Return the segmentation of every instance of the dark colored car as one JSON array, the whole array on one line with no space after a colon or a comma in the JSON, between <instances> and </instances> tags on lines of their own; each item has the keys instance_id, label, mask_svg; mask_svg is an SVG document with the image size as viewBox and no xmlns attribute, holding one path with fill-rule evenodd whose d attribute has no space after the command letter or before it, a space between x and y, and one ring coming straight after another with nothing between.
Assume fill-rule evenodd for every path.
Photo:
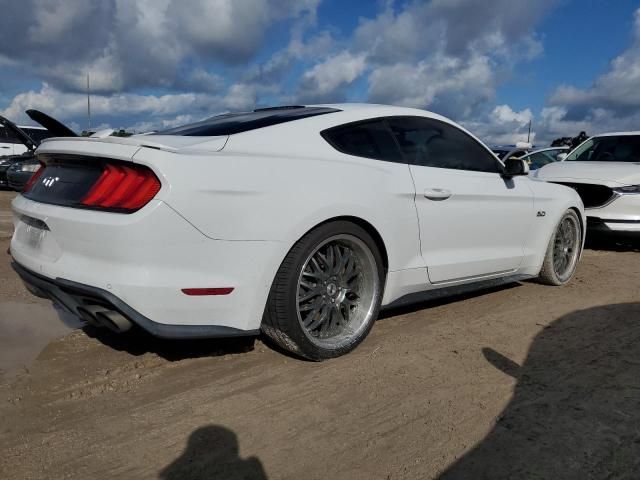
<instances>
[{"instance_id":1,"label":"dark colored car","mask_svg":"<svg viewBox=\"0 0 640 480\"><path fill-rule=\"evenodd\" d=\"M8 187L13 190L21 192L24 188L26 184L40 166L39 162L31 154L28 159L12 163L6 170L6 175Z\"/></svg>"},{"instance_id":2,"label":"dark colored car","mask_svg":"<svg viewBox=\"0 0 640 480\"><path fill-rule=\"evenodd\" d=\"M39 164L35 159L34 153L37 147L44 139L52 137L62 137L77 136L77 134L63 124L43 113L37 110L27 110L26 113L31 119L41 124L47 130L41 130L38 135L30 135L21 128L0 115L0 123L7 131L11 131L15 138L18 138L27 147L27 151L20 155L16 155L0 157L0 187L7 187L21 192L29 179L38 168Z\"/></svg>"},{"instance_id":3,"label":"dark colored car","mask_svg":"<svg viewBox=\"0 0 640 480\"><path fill-rule=\"evenodd\" d=\"M19 142L25 145L27 149L25 153L17 155L9 155L0 157L0 187L4 188L8 187L7 172L8 168L15 163L34 157L32 152L37 148L37 143L25 132L13 123L1 116L0 117L0 124L6 136L10 135L15 143Z\"/></svg>"}]
</instances>

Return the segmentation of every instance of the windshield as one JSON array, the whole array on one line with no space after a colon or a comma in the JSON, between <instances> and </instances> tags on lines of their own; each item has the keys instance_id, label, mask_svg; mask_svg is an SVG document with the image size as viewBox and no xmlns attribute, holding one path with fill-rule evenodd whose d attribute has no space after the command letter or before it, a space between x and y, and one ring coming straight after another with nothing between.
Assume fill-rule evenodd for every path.
<instances>
[{"instance_id":1,"label":"windshield","mask_svg":"<svg viewBox=\"0 0 640 480\"><path fill-rule=\"evenodd\" d=\"M609 162L640 162L640 136L625 135L627 136L613 136L595 137L588 140L574 150L566 159L566 161L586 161Z\"/></svg>"}]
</instances>

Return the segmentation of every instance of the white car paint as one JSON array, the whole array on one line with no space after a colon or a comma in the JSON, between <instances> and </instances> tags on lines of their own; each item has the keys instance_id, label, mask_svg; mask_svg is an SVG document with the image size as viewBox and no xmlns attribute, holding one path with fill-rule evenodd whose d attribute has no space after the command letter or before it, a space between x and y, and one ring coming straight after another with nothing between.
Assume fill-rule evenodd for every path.
<instances>
[{"instance_id":1,"label":"white car paint","mask_svg":"<svg viewBox=\"0 0 640 480\"><path fill-rule=\"evenodd\" d=\"M593 137L574 149L565 160L547 165L536 171L535 176L540 179L551 182L601 185L614 189L640 185L640 162L588 161L573 161L568 159L584 145L592 139L596 138L620 136L634 136L640 138L640 132L613 132ZM593 208L586 208L586 215L600 223L593 223L594 228L620 232L640 232L640 186L637 193L616 193L606 205Z\"/></svg>"},{"instance_id":2,"label":"white car paint","mask_svg":"<svg viewBox=\"0 0 640 480\"><path fill-rule=\"evenodd\" d=\"M151 167L163 185L154 199L137 213L124 214L78 209L35 202L21 195L12 202L16 228L10 251L17 264L48 279L61 278L107 291L152 321L167 326L223 326L253 333L259 328L274 275L288 251L304 234L323 222L340 217L352 217L376 230L384 244L388 263L383 305L388 305L407 294L496 278L539 274L549 241L563 213L574 208L584 221L582 202L572 189L523 177L504 179L500 174L422 167L357 157L338 152L318 134L325 129L359 120L389 116L418 116L432 118L454 125L449 119L422 110L385 106L347 104L334 106L342 111L221 137L185 137L166 135L96 138L48 139L39 146L38 155L73 154L122 160ZM234 287L233 294L223 296L186 296L180 289L195 287ZM38 230L24 221L25 216L45 222L50 230ZM425 196L426 190L439 191L451 194L439 202Z\"/></svg>"}]
</instances>

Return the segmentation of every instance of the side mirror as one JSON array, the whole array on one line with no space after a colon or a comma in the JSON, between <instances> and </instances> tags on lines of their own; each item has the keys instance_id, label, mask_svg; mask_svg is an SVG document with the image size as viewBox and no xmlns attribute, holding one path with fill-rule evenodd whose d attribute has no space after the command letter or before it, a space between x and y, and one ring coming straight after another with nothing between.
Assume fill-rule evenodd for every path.
<instances>
[{"instance_id":1,"label":"side mirror","mask_svg":"<svg viewBox=\"0 0 640 480\"><path fill-rule=\"evenodd\" d=\"M513 158L510 158L505 161L503 173L503 177L510 178L516 176L528 175L530 170L529 165L525 160Z\"/></svg>"},{"instance_id":2,"label":"side mirror","mask_svg":"<svg viewBox=\"0 0 640 480\"><path fill-rule=\"evenodd\" d=\"M561 162L565 160L567 158L568 154L566 153L561 153L556 156L556 161Z\"/></svg>"}]
</instances>

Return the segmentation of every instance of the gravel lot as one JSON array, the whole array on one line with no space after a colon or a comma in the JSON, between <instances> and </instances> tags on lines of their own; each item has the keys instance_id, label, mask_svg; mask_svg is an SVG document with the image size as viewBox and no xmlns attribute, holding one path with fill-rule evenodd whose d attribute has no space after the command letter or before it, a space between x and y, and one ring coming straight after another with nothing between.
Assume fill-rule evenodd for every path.
<instances>
[{"instance_id":1,"label":"gravel lot","mask_svg":"<svg viewBox=\"0 0 640 480\"><path fill-rule=\"evenodd\" d=\"M6 370L0 391L0 479L100 478L225 479L239 478L336 479L464 478L625 479L638 478L640 458L640 244L609 239L589 243L573 283L561 289L526 282L443 301L425 303L385 313L365 342L351 355L319 364L301 361L276 352L259 340L162 342L141 334L120 337L90 329L70 331L47 302L28 296L9 267L8 237L0 233L0 351L0 365ZM6 218L10 193L0 191L0 232L10 231Z\"/></svg>"}]
</instances>

